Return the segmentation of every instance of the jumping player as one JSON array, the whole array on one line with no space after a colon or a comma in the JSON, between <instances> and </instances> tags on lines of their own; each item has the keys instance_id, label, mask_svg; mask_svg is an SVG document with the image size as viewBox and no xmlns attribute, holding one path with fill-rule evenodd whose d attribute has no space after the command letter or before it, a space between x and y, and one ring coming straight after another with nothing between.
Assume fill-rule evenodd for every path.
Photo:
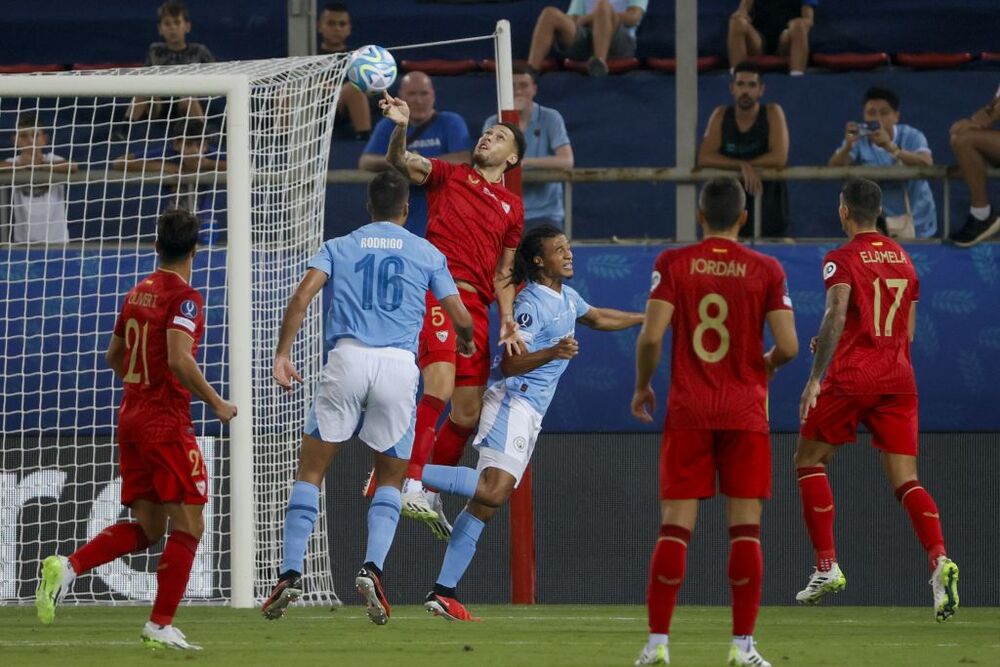
<instances>
[{"instance_id":1,"label":"jumping player","mask_svg":"<svg viewBox=\"0 0 1000 667\"><path fill-rule=\"evenodd\" d=\"M958 608L958 566L947 557L937 506L917 476L918 426L917 395L909 348L914 336L919 282L910 257L896 242L876 231L876 220L881 210L881 191L876 183L859 178L846 182L840 196L839 217L849 242L824 257L823 276L827 291L825 312L817 338L813 339L814 356L812 370L800 402L801 432L795 459L805 522L816 554L816 567L807 585L795 598L801 603L816 604L825 594L845 589L846 579L838 565L833 535L834 505L826 467L843 443L853 442L859 421L871 431L873 445L879 449L884 471L929 557L935 616L939 622L947 620Z\"/></svg>"},{"instance_id":2,"label":"jumping player","mask_svg":"<svg viewBox=\"0 0 1000 667\"><path fill-rule=\"evenodd\" d=\"M384 561L394 538L401 507L400 490L412 446L418 371L414 357L428 289L454 323L459 354L474 354L473 321L463 304L442 254L426 241L406 231L409 183L395 170L377 174L368 187L368 209L373 221L348 235L325 242L309 264L308 271L289 302L283 319L273 366L274 380L288 392L301 380L290 359L291 348L310 303L329 280L334 284L326 328L328 359L317 384L313 406L306 419L297 475L291 490L284 526L284 553L278 582L261 609L266 619L282 618L288 605L302 596L301 577L306 548L318 514L320 488L327 470L345 441L353 435L364 410L365 418L359 436L374 452L377 486L368 514L368 539L365 561L354 582L372 622L384 626L391 613L382 582Z\"/></svg>"},{"instance_id":3,"label":"jumping player","mask_svg":"<svg viewBox=\"0 0 1000 667\"><path fill-rule=\"evenodd\" d=\"M201 650L171 623L188 582L196 550L204 530L203 509L208 499L209 483L202 454L195 438L190 412L191 394L205 401L224 425L237 415L237 406L220 397L204 378L195 358L204 327L204 309L201 295L189 285L200 223L191 213L174 209L159 216L155 248L159 259L158 268L127 293L106 354L107 363L123 381L124 392L119 411L118 437L122 504L129 507L135 521L112 524L68 557L50 556L44 560L36 600L38 616L43 623L53 623L56 608L79 575L129 553L141 551L157 543L166 532L168 517L172 528L157 569L157 590L150 616L141 633L141 640L147 647Z\"/></svg>"},{"instance_id":4,"label":"jumping player","mask_svg":"<svg viewBox=\"0 0 1000 667\"><path fill-rule=\"evenodd\" d=\"M443 513L439 494L425 491L420 481L424 464L433 448L433 463L455 466L479 420L484 391L490 368L488 305L497 300L501 322L500 338L510 351L521 350L512 308L516 288L510 280L516 250L523 230L523 209L521 200L502 185L503 174L519 164L525 152L525 138L515 123L502 122L486 130L474 146L473 165L454 165L404 150L410 109L404 101L387 95L379 103L385 116L396 123L386 155L387 162L427 191L429 216L426 239L445 255L463 301L474 318L476 353L467 359L456 355L454 333L434 296L428 293L426 314L420 338L418 359L425 388L418 405L415 430L415 442L403 494L403 514L426 521L438 537L446 540L452 531ZM436 424L450 399L452 411L439 432L435 434Z\"/></svg>"},{"instance_id":5,"label":"jumping player","mask_svg":"<svg viewBox=\"0 0 1000 667\"><path fill-rule=\"evenodd\" d=\"M464 511L457 517L438 580L424 605L427 610L448 620L476 621L458 600L455 589L475 554L477 541L485 525L508 499L520 480L530 460L544 415L553 397L560 377L579 348L574 335L577 322L598 330L616 331L642 324L643 314L592 307L563 282L573 276L572 253L568 240L561 230L545 224L527 232L517 251L514 278L515 282L530 281L516 299L514 310L528 352L514 355L507 351L500 364L505 378L489 387L484 397L483 415L474 444L479 453L477 469L428 464L424 470L424 480L436 489L470 498Z\"/></svg>"},{"instance_id":6,"label":"jumping player","mask_svg":"<svg viewBox=\"0 0 1000 667\"><path fill-rule=\"evenodd\" d=\"M649 638L635 665L669 664L669 627L684 576L687 546L696 523L699 501L716 494L716 476L725 497L730 539L728 571L732 596L732 639L727 664L771 667L757 651L752 635L759 609L763 572L760 530L762 503L771 493L771 458L767 409L767 382L779 367L796 357L798 345L784 271L776 260L744 247L736 239L746 219L744 190L734 178L720 178L709 181L700 192L699 221L704 233L703 241L687 247L665 250L656 260L643 328L637 341L636 387L631 406L634 416L650 424L657 400L650 384L659 361L663 337L668 327L673 326L671 377L660 459L661 528L651 561L648 589ZM776 345L765 353L763 335L765 321L771 331Z\"/></svg>"}]
</instances>

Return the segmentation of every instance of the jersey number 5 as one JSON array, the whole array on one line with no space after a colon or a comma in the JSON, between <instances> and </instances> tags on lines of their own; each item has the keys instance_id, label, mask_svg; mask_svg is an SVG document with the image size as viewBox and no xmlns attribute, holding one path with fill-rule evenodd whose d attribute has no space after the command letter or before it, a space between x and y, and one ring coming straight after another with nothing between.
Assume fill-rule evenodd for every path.
<instances>
[{"instance_id":1,"label":"jersey number 5","mask_svg":"<svg viewBox=\"0 0 1000 667\"><path fill-rule=\"evenodd\" d=\"M709 293L702 298L698 306L699 323L693 332L692 343L695 352L698 358L708 363L715 363L724 358L730 348L730 334L724 323L728 313L728 305L723 296L717 293ZM714 351L707 350L704 344L705 331L714 330L718 335L720 340L719 345ZM716 306L716 313L714 317L709 314L709 306Z\"/></svg>"},{"instance_id":2,"label":"jersey number 5","mask_svg":"<svg viewBox=\"0 0 1000 667\"><path fill-rule=\"evenodd\" d=\"M148 322L143 323L141 330L138 322L133 317L126 321L125 334L126 347L131 352L127 371L123 379L124 383L149 383L146 358ZM142 368L136 371L137 361L141 348Z\"/></svg>"},{"instance_id":3,"label":"jersey number 5","mask_svg":"<svg viewBox=\"0 0 1000 667\"><path fill-rule=\"evenodd\" d=\"M403 296L402 274L403 266L403 260L399 257L392 254L382 259L377 269L377 290L378 304L381 310L392 312L400 307ZM354 267L355 273L362 273L362 309L371 311L373 307L376 278L375 259L374 254L367 254L364 258L357 262Z\"/></svg>"},{"instance_id":4,"label":"jersey number 5","mask_svg":"<svg viewBox=\"0 0 1000 667\"><path fill-rule=\"evenodd\" d=\"M873 282L874 294L874 308L873 319L876 337L884 336L888 337L892 336L892 328L895 317L908 284L908 279L885 279L885 283L888 289L894 291L894 300L887 313L883 327L880 323L882 303L880 279L876 278Z\"/></svg>"}]
</instances>

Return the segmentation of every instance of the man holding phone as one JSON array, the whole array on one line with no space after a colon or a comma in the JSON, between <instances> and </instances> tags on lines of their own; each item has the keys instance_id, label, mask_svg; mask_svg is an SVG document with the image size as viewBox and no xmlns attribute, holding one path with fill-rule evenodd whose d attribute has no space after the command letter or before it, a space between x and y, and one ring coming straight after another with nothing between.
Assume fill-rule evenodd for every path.
<instances>
[{"instance_id":1,"label":"man holding phone","mask_svg":"<svg viewBox=\"0 0 1000 667\"><path fill-rule=\"evenodd\" d=\"M866 91L863 102L863 121L846 123L844 141L827 162L829 166L865 165L870 166L932 166L933 160L925 135L916 128L900 123L899 98L893 90L873 86ZM891 236L902 239L932 237L937 231L936 205L929 184L923 179L908 181L887 181L882 184L883 206L888 231Z\"/></svg>"}]
</instances>

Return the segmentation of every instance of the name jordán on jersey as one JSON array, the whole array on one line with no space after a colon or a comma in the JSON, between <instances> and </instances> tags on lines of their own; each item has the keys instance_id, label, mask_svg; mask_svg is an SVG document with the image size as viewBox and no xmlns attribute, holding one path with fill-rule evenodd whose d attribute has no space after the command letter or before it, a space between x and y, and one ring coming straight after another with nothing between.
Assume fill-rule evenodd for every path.
<instances>
[{"instance_id":1,"label":"name jord\u00e1n on jersey","mask_svg":"<svg viewBox=\"0 0 1000 667\"><path fill-rule=\"evenodd\" d=\"M719 277L733 277L746 278L747 266L744 262L708 260L703 258L695 258L691 260L690 269L690 274L706 274Z\"/></svg>"},{"instance_id":2,"label":"name jord\u00e1n on jersey","mask_svg":"<svg viewBox=\"0 0 1000 667\"><path fill-rule=\"evenodd\" d=\"M397 238L375 237L362 237L360 241L360 245L362 249L391 249L398 250L403 248L404 240Z\"/></svg>"}]
</instances>

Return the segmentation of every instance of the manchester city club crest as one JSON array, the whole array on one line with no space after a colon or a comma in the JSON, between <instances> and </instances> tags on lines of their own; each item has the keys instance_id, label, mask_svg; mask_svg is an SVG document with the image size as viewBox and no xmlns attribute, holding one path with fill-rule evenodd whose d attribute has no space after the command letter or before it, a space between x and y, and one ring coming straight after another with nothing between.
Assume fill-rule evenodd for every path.
<instances>
[{"instance_id":1,"label":"manchester city club crest","mask_svg":"<svg viewBox=\"0 0 1000 667\"><path fill-rule=\"evenodd\" d=\"M523 453L527 447L527 440L523 437L519 436L513 439L513 445L516 451Z\"/></svg>"}]
</instances>

